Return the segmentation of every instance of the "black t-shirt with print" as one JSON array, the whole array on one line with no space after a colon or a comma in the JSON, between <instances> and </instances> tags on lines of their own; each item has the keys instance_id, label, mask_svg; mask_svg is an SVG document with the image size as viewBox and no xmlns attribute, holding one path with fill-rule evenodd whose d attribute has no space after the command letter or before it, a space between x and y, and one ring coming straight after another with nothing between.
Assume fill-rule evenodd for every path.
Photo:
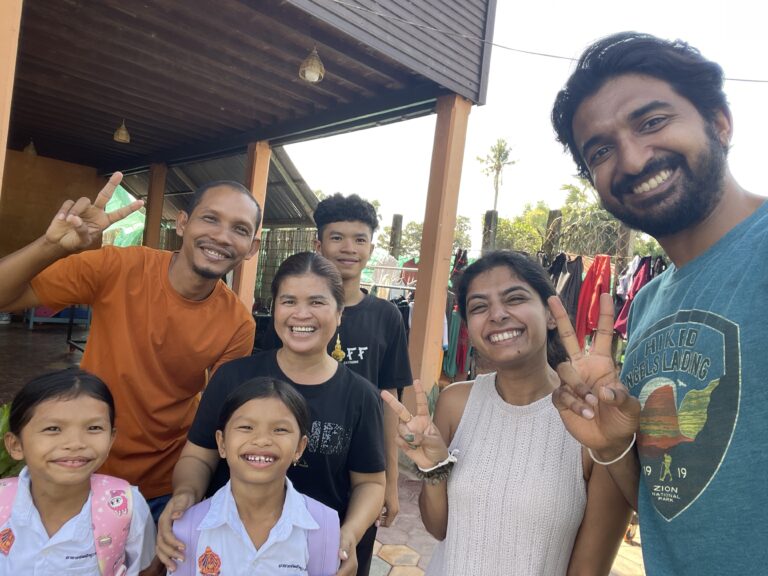
<instances>
[{"instance_id":1,"label":"black t-shirt with print","mask_svg":"<svg viewBox=\"0 0 768 576\"><path fill-rule=\"evenodd\" d=\"M262 376L278 378L291 384L306 400L310 410L311 422L309 443L298 466L289 468L288 475L297 490L337 510L343 520L350 496L350 472L375 473L385 470L382 409L376 389L368 381L340 365L335 374L326 382L315 385L303 385L292 382L281 370L276 359L276 350L269 350L226 363L216 371L204 392L188 437L191 442L205 448L216 449L215 434L220 410L228 394L240 384L252 378ZM225 460L221 460L214 474L206 494L211 495L229 480L229 470Z\"/></svg>"}]
</instances>

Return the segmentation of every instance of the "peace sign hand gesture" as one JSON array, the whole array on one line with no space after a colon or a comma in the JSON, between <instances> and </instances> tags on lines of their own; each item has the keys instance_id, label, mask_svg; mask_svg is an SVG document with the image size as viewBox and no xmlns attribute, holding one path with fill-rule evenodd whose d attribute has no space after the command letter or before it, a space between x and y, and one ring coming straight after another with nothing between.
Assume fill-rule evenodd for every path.
<instances>
[{"instance_id":1,"label":"peace sign hand gesture","mask_svg":"<svg viewBox=\"0 0 768 576\"><path fill-rule=\"evenodd\" d=\"M402 404L390 393L386 391L381 392L382 398L399 417L398 428L398 435L395 441L408 457L419 467L423 469L428 469L445 460L449 454L446 444L439 430L432 421L429 414L427 397L419 380L415 380L413 384L416 397L417 410L415 415L411 415L407 408Z\"/></svg>"},{"instance_id":2,"label":"peace sign hand gesture","mask_svg":"<svg viewBox=\"0 0 768 576\"><path fill-rule=\"evenodd\" d=\"M570 360L560 365L557 370L562 384L553 394L553 402L570 434L582 444L609 460L621 453L630 443L639 423L640 405L637 399L631 396L619 380L611 353L613 333L613 303L610 294L601 294L600 299L600 312L597 331L588 355L582 352L567 314L558 297L553 296L548 299L548 305L557 323L557 328Z\"/></svg>"},{"instance_id":3,"label":"peace sign hand gesture","mask_svg":"<svg viewBox=\"0 0 768 576\"><path fill-rule=\"evenodd\" d=\"M93 203L85 196L76 201L66 200L50 224L45 235L47 242L58 245L67 252L72 253L86 249L97 241L105 229L114 223L126 217L143 206L143 201L137 200L129 205L109 213L105 212L105 208L122 178L121 172L115 172L99 193Z\"/></svg>"}]
</instances>

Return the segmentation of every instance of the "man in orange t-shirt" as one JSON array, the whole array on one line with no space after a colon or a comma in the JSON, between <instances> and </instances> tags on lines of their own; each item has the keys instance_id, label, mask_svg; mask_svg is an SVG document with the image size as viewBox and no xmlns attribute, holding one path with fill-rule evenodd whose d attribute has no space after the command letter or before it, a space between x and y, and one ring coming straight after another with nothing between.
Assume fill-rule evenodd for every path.
<instances>
[{"instance_id":1,"label":"man in orange t-shirt","mask_svg":"<svg viewBox=\"0 0 768 576\"><path fill-rule=\"evenodd\" d=\"M196 191L189 213L179 212L176 232L183 238L180 252L166 252L143 247L86 249L99 241L105 228L143 206L141 200L109 214L103 210L123 175L115 173L93 203L88 198L65 202L42 237L0 261L0 310L18 310L39 305L62 308L72 304L90 304L95 311L81 367L103 378L115 397L118 433L109 458L102 470L138 485L157 518L171 491L171 476L193 418L208 372L225 362L251 353L255 333L252 315L219 279L258 249L254 238L261 219L261 208L246 188L235 182L213 182Z\"/></svg>"}]
</instances>

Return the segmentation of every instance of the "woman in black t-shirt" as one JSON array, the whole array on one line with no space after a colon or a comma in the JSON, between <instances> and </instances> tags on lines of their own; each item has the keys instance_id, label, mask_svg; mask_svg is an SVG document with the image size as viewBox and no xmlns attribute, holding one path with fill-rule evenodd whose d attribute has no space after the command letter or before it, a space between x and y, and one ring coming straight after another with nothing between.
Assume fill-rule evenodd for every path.
<instances>
[{"instance_id":1,"label":"woman in black t-shirt","mask_svg":"<svg viewBox=\"0 0 768 576\"><path fill-rule=\"evenodd\" d=\"M352 372L328 354L327 346L340 322L344 295L341 277L335 266L318 254L306 252L289 257L280 267L272 283L274 325L284 347L226 363L214 374L204 393L186 444L174 471L173 496L160 518L157 554L169 570L175 568L173 559L184 555L171 529L171 523L191 506L226 483L229 474L216 449L215 432L219 411L227 395L241 383L256 376L271 376L290 382L307 399L312 421L308 446L301 460L287 472L296 489L337 510L342 520L340 555L342 562L339 574L353 575L357 567L356 544L377 518L384 500L385 470L381 407L376 390L370 382Z\"/></svg>"}]
</instances>

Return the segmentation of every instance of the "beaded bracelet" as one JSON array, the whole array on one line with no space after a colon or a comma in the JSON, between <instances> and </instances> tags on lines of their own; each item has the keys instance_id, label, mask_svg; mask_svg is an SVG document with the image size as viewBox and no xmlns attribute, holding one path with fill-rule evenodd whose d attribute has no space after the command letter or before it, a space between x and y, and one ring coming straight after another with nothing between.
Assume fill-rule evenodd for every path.
<instances>
[{"instance_id":1,"label":"beaded bracelet","mask_svg":"<svg viewBox=\"0 0 768 576\"><path fill-rule=\"evenodd\" d=\"M434 466L426 469L423 469L417 465L416 475L420 480L428 482L429 484L436 485L447 479L454 465L457 461L456 455L459 450L455 450L449 453L448 457Z\"/></svg>"},{"instance_id":2,"label":"beaded bracelet","mask_svg":"<svg viewBox=\"0 0 768 576\"><path fill-rule=\"evenodd\" d=\"M611 465L619 461L627 455L630 451L634 445L636 441L636 433L633 433L633 437L628 447L616 458L610 461L606 462L601 461L596 458L593 453L591 449L587 448L588 453L591 458L595 463L606 466Z\"/></svg>"}]
</instances>

